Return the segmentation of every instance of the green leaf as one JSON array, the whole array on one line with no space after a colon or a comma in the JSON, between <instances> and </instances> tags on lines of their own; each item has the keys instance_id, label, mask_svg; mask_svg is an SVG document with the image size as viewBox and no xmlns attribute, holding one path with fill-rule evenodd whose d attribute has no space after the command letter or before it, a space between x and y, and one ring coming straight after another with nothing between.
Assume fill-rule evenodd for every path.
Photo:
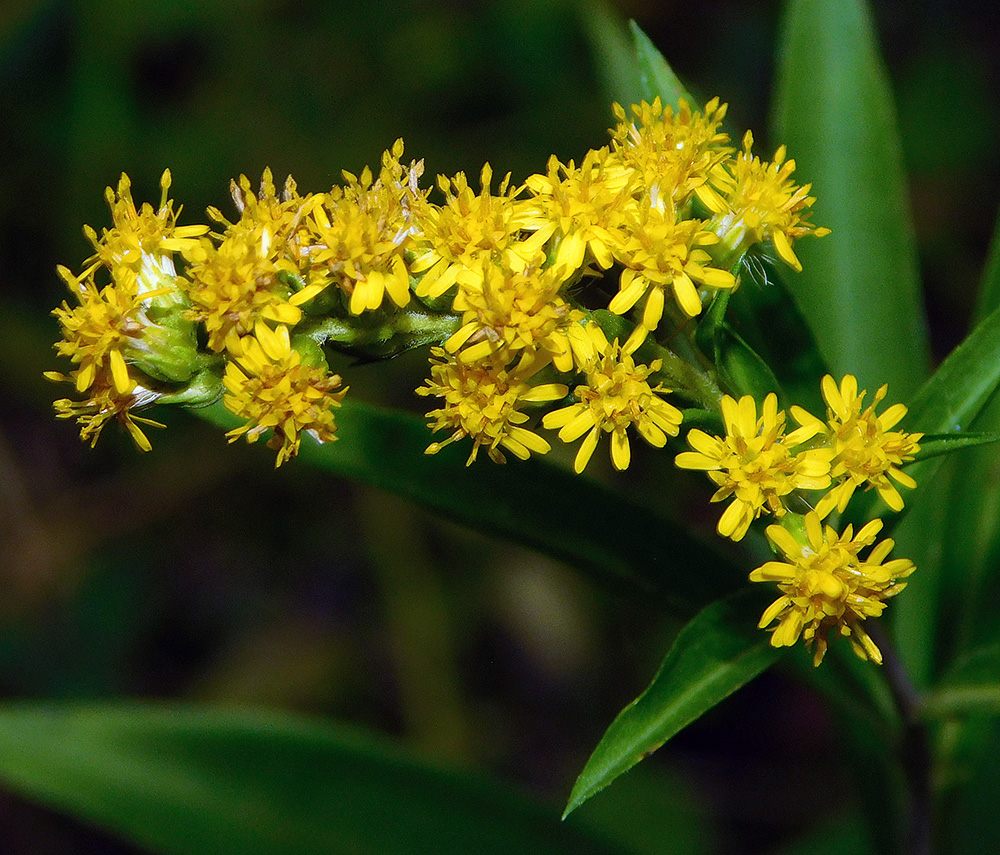
<instances>
[{"instance_id":1,"label":"green leaf","mask_svg":"<svg viewBox=\"0 0 1000 855\"><path fill-rule=\"evenodd\" d=\"M423 453L433 436L421 417L348 399L337 411L338 441L322 445L304 437L299 457L291 465L311 464L330 473L383 488L471 527L531 546L621 589L645 591L662 599L664 605L689 615L708 602L734 589L742 582L741 573L686 531L640 504L592 480L540 460L514 461L499 466L484 458L469 466L464 465L472 443L454 443L433 456ZM240 421L219 404L193 412L221 427L234 428Z\"/></svg>"},{"instance_id":2,"label":"green leaf","mask_svg":"<svg viewBox=\"0 0 1000 855\"><path fill-rule=\"evenodd\" d=\"M989 315L957 346L913 397L908 406L908 411L900 426L907 431L917 431L928 435L933 443L952 437L960 438L975 435L966 433L966 429L981 412L1000 383L1000 307ZM939 454L921 455L925 458L908 465L908 472L919 484L905 499L907 504L900 515L881 514L876 512L873 496L867 503L859 502L858 513L852 513L852 519L870 518L873 514L885 517L888 528L900 520L912 506L914 497L930 492L934 477L945 458ZM991 441L985 437L994 435L994 430L980 432L984 443Z\"/></svg>"},{"instance_id":3,"label":"green leaf","mask_svg":"<svg viewBox=\"0 0 1000 855\"><path fill-rule=\"evenodd\" d=\"M956 661L950 671L925 701L923 713L928 718L944 718L974 714L1000 714L1000 644L993 644L969 652Z\"/></svg>"},{"instance_id":4,"label":"green leaf","mask_svg":"<svg viewBox=\"0 0 1000 855\"><path fill-rule=\"evenodd\" d=\"M626 107L641 100L644 96L638 63L632 37L623 20L615 9L601 0L591 0L577 5L583 31L589 43L594 65L601 85L605 106L614 101Z\"/></svg>"},{"instance_id":5,"label":"green leaf","mask_svg":"<svg viewBox=\"0 0 1000 855\"><path fill-rule=\"evenodd\" d=\"M954 433L966 430L1000 382L1000 307L985 317L966 338L956 347L913 397L908 406L909 411L903 423L908 430L919 430L926 433Z\"/></svg>"},{"instance_id":6,"label":"green leaf","mask_svg":"<svg viewBox=\"0 0 1000 855\"><path fill-rule=\"evenodd\" d=\"M872 24L863 0L846 0L833 4L791 0L787 5L780 48L773 119L774 140L787 144L800 183L811 183L816 200L812 222L832 228L832 234L819 239L805 238L794 246L805 271L789 278L789 285L835 377L853 373L863 388L874 389L888 382L891 395L904 399L915 390L928 370L928 347L919 286L917 257L906 193L899 134L888 79L879 56Z\"/></svg>"},{"instance_id":7,"label":"green leaf","mask_svg":"<svg viewBox=\"0 0 1000 855\"><path fill-rule=\"evenodd\" d=\"M769 393L774 392L783 398L779 383L770 367L731 326L726 320L726 313L730 300L730 291L716 293L696 332L696 341L704 353L711 354L725 391L737 398L749 394L760 404Z\"/></svg>"},{"instance_id":8,"label":"green leaf","mask_svg":"<svg viewBox=\"0 0 1000 855\"><path fill-rule=\"evenodd\" d=\"M935 477L947 457L938 455L909 464L906 471L918 482L914 491L904 491L905 508L898 514L883 513L873 491L849 511L855 521L881 516L896 540L895 554L913 559L918 568L891 614L901 655L918 687L929 686L941 657L939 631L951 631L939 618L942 614L959 615L959 634L969 635L973 615L971 598L977 595L983 559L989 554L992 531L984 531L978 517L965 518L949 505L949 480ZM913 397L901 427L936 437L959 436L975 421L1000 383L1000 309L995 309L959 344ZM952 479L963 493L969 484L978 487L964 499L964 506L986 504L993 492L991 468L979 458L971 468L968 459L961 477ZM940 545L944 539L959 536L957 550L964 551L960 566ZM942 574L959 565L959 573L968 570L968 578L942 581ZM976 421L975 426L991 434L1000 429L1000 421Z\"/></svg>"},{"instance_id":9,"label":"green leaf","mask_svg":"<svg viewBox=\"0 0 1000 855\"><path fill-rule=\"evenodd\" d=\"M952 478L949 493L940 500L948 510L946 525L949 536L947 578L937 599L937 608L949 618L942 625L951 656L966 651L975 643L980 630L996 621L995 605L984 594L993 584L1000 567L1000 495L996 488L996 472L1000 463L1000 447L986 447L958 455L950 466L962 476ZM973 318L980 323L1000 307L1000 219L998 219L987 261L982 274L979 296ZM971 424L974 430L1000 432L1000 395L995 389ZM990 344L988 334L984 344Z\"/></svg>"},{"instance_id":10,"label":"green leaf","mask_svg":"<svg viewBox=\"0 0 1000 855\"><path fill-rule=\"evenodd\" d=\"M732 395L738 398L750 393L760 404L771 391L777 394L781 400L784 396L777 379L769 366L728 324L722 324L716 329L715 344L716 365L723 382Z\"/></svg>"},{"instance_id":11,"label":"green leaf","mask_svg":"<svg viewBox=\"0 0 1000 855\"><path fill-rule=\"evenodd\" d=\"M995 226L986 263L983 269L975 312L973 316L975 323L981 320L989 313L1000 306L1000 216L998 216Z\"/></svg>"},{"instance_id":12,"label":"green leaf","mask_svg":"<svg viewBox=\"0 0 1000 855\"><path fill-rule=\"evenodd\" d=\"M952 352L912 398L902 424L905 429L932 435L957 434L966 430L982 409L1000 382L1000 307L985 318ZM939 459L912 465L910 473L919 482L927 483L942 461Z\"/></svg>"},{"instance_id":13,"label":"green leaf","mask_svg":"<svg viewBox=\"0 0 1000 855\"><path fill-rule=\"evenodd\" d=\"M430 853L533 853L557 855L617 851L557 820L555 814L491 782L425 765L387 744L318 722L278 713L215 710L181 706L147 706L127 704L93 705L22 704L0 708L0 777L16 792L120 833L139 845L169 855L212 855L230 851L250 855Z\"/></svg>"},{"instance_id":14,"label":"green leaf","mask_svg":"<svg viewBox=\"0 0 1000 855\"><path fill-rule=\"evenodd\" d=\"M640 94L642 99L651 102L658 96L664 104L671 104L676 107L682 97L694 108L698 105L688 92L667 62L648 37L634 21L629 21L635 44L635 52L638 65L641 89Z\"/></svg>"},{"instance_id":15,"label":"green leaf","mask_svg":"<svg viewBox=\"0 0 1000 855\"><path fill-rule=\"evenodd\" d=\"M1000 438L1000 434L989 432L964 432L955 434L925 434L920 441L920 449L914 457L914 463L944 455L959 450L973 448L997 442Z\"/></svg>"},{"instance_id":16,"label":"green leaf","mask_svg":"<svg viewBox=\"0 0 1000 855\"><path fill-rule=\"evenodd\" d=\"M629 22L629 32L626 31L616 11L606 3L599 0L592 0L580 5L579 12L583 29L589 43L602 88L610 99L619 103L626 108L643 100L651 103L656 97L660 97L663 104L672 104L675 108L682 97L694 108L696 103L652 42L633 20Z\"/></svg>"},{"instance_id":17,"label":"green leaf","mask_svg":"<svg viewBox=\"0 0 1000 855\"><path fill-rule=\"evenodd\" d=\"M759 590L745 590L729 598L713 603L692 619L679 633L652 682L643 693L616 717L597 746L574 785L564 816L570 813L729 695L765 670L780 657L780 651L770 646L768 634L757 628L762 603Z\"/></svg>"}]
</instances>

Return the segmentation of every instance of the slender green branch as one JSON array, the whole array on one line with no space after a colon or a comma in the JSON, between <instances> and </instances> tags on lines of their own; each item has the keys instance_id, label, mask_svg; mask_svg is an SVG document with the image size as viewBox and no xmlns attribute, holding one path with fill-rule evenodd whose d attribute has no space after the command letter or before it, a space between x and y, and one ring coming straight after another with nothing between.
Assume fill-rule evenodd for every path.
<instances>
[{"instance_id":1,"label":"slender green branch","mask_svg":"<svg viewBox=\"0 0 1000 855\"><path fill-rule=\"evenodd\" d=\"M882 652L884 673L901 717L903 728L898 748L900 762L907 781L909 797L906 838L903 851L911 855L929 855L932 851L932 799L931 782L932 760L929 736L926 723L922 717L922 699L886 633L877 621L871 621L867 631Z\"/></svg>"}]
</instances>

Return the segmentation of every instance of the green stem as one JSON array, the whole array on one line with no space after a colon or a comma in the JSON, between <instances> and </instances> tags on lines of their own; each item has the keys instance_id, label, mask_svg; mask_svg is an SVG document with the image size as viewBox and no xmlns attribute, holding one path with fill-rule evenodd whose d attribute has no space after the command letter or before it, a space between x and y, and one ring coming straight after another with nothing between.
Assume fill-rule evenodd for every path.
<instances>
[{"instance_id":1,"label":"green stem","mask_svg":"<svg viewBox=\"0 0 1000 855\"><path fill-rule=\"evenodd\" d=\"M930 855L932 848L932 790L931 785L932 757L927 726L921 715L922 699L890 640L877 621L868 621L865 628L881 651L883 658L883 671L902 721L903 728L897 751L908 786L908 805L907 832L903 851L909 855Z\"/></svg>"}]
</instances>

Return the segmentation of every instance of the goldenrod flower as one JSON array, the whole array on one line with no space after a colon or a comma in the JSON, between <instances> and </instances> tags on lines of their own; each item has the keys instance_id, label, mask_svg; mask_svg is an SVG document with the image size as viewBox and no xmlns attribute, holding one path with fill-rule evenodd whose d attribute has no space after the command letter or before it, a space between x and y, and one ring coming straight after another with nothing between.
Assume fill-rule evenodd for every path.
<instances>
[{"instance_id":1,"label":"goldenrod flower","mask_svg":"<svg viewBox=\"0 0 1000 855\"><path fill-rule=\"evenodd\" d=\"M612 108L620 123L611 131L613 152L626 169L635 173L633 183L671 206L684 206L694 194L715 196L706 182L713 168L729 155L731 149L725 146L730 137L719 130L728 106L714 98L706 104L704 112L693 111L684 99L680 99L677 112L670 104L664 106L658 96L651 105L644 101L630 109L638 124L630 118L617 102Z\"/></svg>"},{"instance_id":2,"label":"goldenrod flower","mask_svg":"<svg viewBox=\"0 0 1000 855\"><path fill-rule=\"evenodd\" d=\"M135 383L129 374L125 353L131 339L141 333L148 320L143 314L144 302L149 296L137 294L134 279L131 288L114 282L99 289L94 276L100 264L95 264L78 277L62 266L56 268L80 303L72 308L66 303L53 311L62 329L64 339L55 345L57 352L79 365L73 377L77 392L83 392L91 387L98 375L107 375L117 392L122 396L130 393Z\"/></svg>"},{"instance_id":3,"label":"goldenrod flower","mask_svg":"<svg viewBox=\"0 0 1000 855\"><path fill-rule=\"evenodd\" d=\"M151 444L137 423L164 428L162 423L134 415L132 410L150 405L156 401L160 394L133 383L128 392L121 392L104 374L89 389L89 397L83 401L73 401L69 399L61 399L54 402L57 418L76 418L80 428L80 438L84 441L90 441L91 447L95 444L106 422L113 417L126 428L138 448L143 451L150 451ZM46 372L46 378L57 381L66 381L71 379L57 372Z\"/></svg>"},{"instance_id":4,"label":"goldenrod flower","mask_svg":"<svg viewBox=\"0 0 1000 855\"><path fill-rule=\"evenodd\" d=\"M231 194L241 218L232 224L216 209L209 208L209 215L226 228L217 245L207 237L185 250L187 280L180 280L192 305L189 317L204 324L210 349L218 352L231 345L235 348L240 337L251 333L260 320L293 326L300 321L302 314L299 306L318 293L326 284L313 285L294 293L285 281L287 273L296 276L302 271L309 248L302 224L303 217L323 202L323 195L300 196L290 176L279 199L269 169L264 169L259 194L254 195L246 175L231 183Z\"/></svg>"},{"instance_id":5,"label":"goldenrod flower","mask_svg":"<svg viewBox=\"0 0 1000 855\"><path fill-rule=\"evenodd\" d=\"M568 388L561 384L529 385L530 370L507 370L492 361L471 365L456 359L440 348L433 348L432 355L431 379L415 391L418 395L444 397L444 406L428 413L432 430L450 429L454 432L445 441L431 443L425 453L434 454L446 445L469 436L473 439L473 447L467 462L469 466L476 458L480 447L485 447L490 458L497 463L505 463L504 448L520 459L527 459L531 452L542 455L551 449L547 441L522 426L530 417L518 409L522 404L553 401L566 397Z\"/></svg>"},{"instance_id":6,"label":"goldenrod flower","mask_svg":"<svg viewBox=\"0 0 1000 855\"><path fill-rule=\"evenodd\" d=\"M820 237L830 233L829 228L812 226L808 221L809 209L816 199L808 195L812 185L796 186L792 180L795 164L794 160L786 160L786 146L779 147L772 162L764 162L750 153L754 138L748 130L743 141L743 152L713 173L713 180L725 200L725 208L716 207L717 232L727 244L743 249L765 240L771 240L780 258L797 272L803 269L793 250L793 241L808 234Z\"/></svg>"},{"instance_id":7,"label":"goldenrod flower","mask_svg":"<svg viewBox=\"0 0 1000 855\"><path fill-rule=\"evenodd\" d=\"M268 446L278 451L276 467L297 454L303 432L308 433L321 443L336 440L333 408L340 406L347 389L338 390L341 377L304 363L301 354L291 347L288 327L281 324L274 330L259 320L253 334L239 340L234 357L227 365L224 380L226 391L223 401L228 410L246 420L246 424L227 433L230 443L244 435L251 444L268 430L275 430Z\"/></svg>"},{"instance_id":8,"label":"goldenrod flower","mask_svg":"<svg viewBox=\"0 0 1000 855\"><path fill-rule=\"evenodd\" d=\"M574 463L575 473L583 472L592 456L602 432L611 433L611 460L616 469L623 470L629 466L631 456L627 428L633 424L645 440L655 447L664 447L667 435L677 436L682 419L681 411L660 397L672 391L659 384L651 387L647 379L662 366L659 359L648 365L636 364L630 353L615 341L605 348L600 358L587 367L585 384L577 386L574 393L579 402L547 414L543 419L543 426L548 429L559 429L559 440L570 443L587 434L578 451Z\"/></svg>"},{"instance_id":9,"label":"goldenrod flower","mask_svg":"<svg viewBox=\"0 0 1000 855\"><path fill-rule=\"evenodd\" d=\"M189 316L203 324L208 336L208 347L217 352L229 347L236 348L239 337L250 334L260 321L293 326L301 320L302 310L293 303L291 289L278 278L282 268L279 263L278 252L267 228L249 228L240 224L233 226L218 246L205 238L199 250L189 250L188 256L191 261L186 271L189 281L185 288L192 305Z\"/></svg>"},{"instance_id":10,"label":"goldenrod flower","mask_svg":"<svg viewBox=\"0 0 1000 855\"><path fill-rule=\"evenodd\" d=\"M487 260L482 261L482 269L476 279L464 280L453 303L453 310L462 313L463 325L444 343L448 353L457 353L460 361L470 363L489 358L506 364L519 353L525 352L529 357L542 352L552 360L559 371L569 371L574 367L568 329L583 317L583 312L573 309L558 293L561 283L559 272L550 267L540 270L534 268L519 272L501 268Z\"/></svg>"},{"instance_id":11,"label":"goldenrod flower","mask_svg":"<svg viewBox=\"0 0 1000 855\"><path fill-rule=\"evenodd\" d=\"M783 498L797 489L822 489L829 485L831 450L823 448L806 450L796 453L794 449L818 433L822 426L804 426L784 435L785 411L778 411L776 394L770 393L765 399L758 418L755 400L749 394L736 401L726 394L720 403L726 430L725 438L718 438L693 428L686 438L695 451L678 453L675 463L681 468L704 470L719 488L712 498L713 503L733 499L719 519L718 533L737 541L744 537L753 521L766 509L780 518L785 512Z\"/></svg>"},{"instance_id":12,"label":"goldenrod flower","mask_svg":"<svg viewBox=\"0 0 1000 855\"><path fill-rule=\"evenodd\" d=\"M376 181L367 166L362 172L360 178L345 172L345 187L332 189L322 204L313 208L305 223L310 232L312 245L308 252L310 279L323 277L337 284L349 299L349 311L355 315L380 308L386 295L399 307L406 306L410 299L409 274L405 259L417 227L413 220L413 207L422 197L416 185L423 168L421 161L404 168L399 161L403 151L403 140L397 140L392 149L383 154L382 168Z\"/></svg>"},{"instance_id":13,"label":"goldenrod flower","mask_svg":"<svg viewBox=\"0 0 1000 855\"><path fill-rule=\"evenodd\" d=\"M677 220L673 206L659 207L650 201L643 208L640 216L628 218L628 226L619 245L615 247L614 255L625 267L621 275L619 292L610 300L609 311L623 315L648 293L640 324L647 331L655 331L663 314L665 293L669 289L684 314L689 318L697 316L702 310L702 302L695 282L717 289L734 288L737 282L730 272L710 267L710 255L699 247L718 242L718 237L713 233L705 231L700 220Z\"/></svg>"},{"instance_id":14,"label":"goldenrod flower","mask_svg":"<svg viewBox=\"0 0 1000 855\"><path fill-rule=\"evenodd\" d=\"M616 231L624 213L635 205L621 170L607 168L609 153L607 147L588 152L578 168L572 160L563 166L554 155L549 159L547 173L531 175L525 183L534 198L527 200L524 228L534 233L527 243L531 248L544 246L551 238L558 242L553 264L566 280L583 267L589 255L605 271L611 266L613 248L619 240Z\"/></svg>"},{"instance_id":15,"label":"goldenrod flower","mask_svg":"<svg viewBox=\"0 0 1000 855\"><path fill-rule=\"evenodd\" d=\"M845 375L838 387L832 376L826 375L822 382L822 392L828 407L828 423L824 424L800 407L792 407L792 414L799 423L818 433L824 433L833 451L831 475L836 484L818 503L816 510L822 520L835 508L843 512L857 487L867 482L870 489L875 488L891 510L898 511L904 507L903 499L890 479L911 489L917 485L914 479L900 470L900 466L913 458L918 451L922 434L890 430L906 415L907 409L902 403L893 404L881 415L876 415L875 408L886 396L887 386L883 385L876 393L871 405L862 410L865 391L858 392L857 379L852 375Z\"/></svg>"},{"instance_id":16,"label":"goldenrod flower","mask_svg":"<svg viewBox=\"0 0 1000 855\"><path fill-rule=\"evenodd\" d=\"M849 524L840 537L831 526L822 527L818 513L810 512L804 519L805 542L801 542L780 525L769 525L766 535L788 560L767 562L749 575L752 582L776 582L783 595L765 610L759 624L762 629L777 619L778 625L772 630L771 643L774 647L791 646L802 636L814 652L814 664L818 666L824 657L831 632L849 637L854 651L862 659L870 659L880 664L882 659L880 650L861 625L867 618L880 616L885 607L885 600L902 590L906 583L897 581L908 576L916 569L911 561L904 559L885 560L895 543L887 538L873 548L865 559L859 558L860 551L872 545L882 526L882 520L869 521L855 536Z\"/></svg>"},{"instance_id":17,"label":"goldenrod flower","mask_svg":"<svg viewBox=\"0 0 1000 855\"><path fill-rule=\"evenodd\" d=\"M172 201L167 198L171 180L170 170L164 170L161 179L161 199L159 208L155 211L149 203L145 203L137 210L131 194L131 181L125 173L121 174L116 193L110 186L106 190L106 198L111 210L113 225L112 229L103 229L100 238L91 226L85 226L84 231L95 247L96 253L88 263L98 260L113 271L121 265L137 273L144 264L153 264L152 257L168 257L175 252L183 252L197 243L198 237L208 232L208 225L177 226L176 221L181 209L174 211ZM175 276L172 263L168 273Z\"/></svg>"},{"instance_id":18,"label":"goldenrod flower","mask_svg":"<svg viewBox=\"0 0 1000 855\"><path fill-rule=\"evenodd\" d=\"M418 228L414 236L414 260L409 267L414 274L424 273L414 291L421 297L438 298L455 285L461 273L474 286L481 282L484 261L492 261L507 269L521 271L531 263L538 264L545 260L540 248L532 248L519 240L524 218L524 205L515 200L524 187L511 188L509 173L501 182L496 195L491 194L492 169L486 163L481 172L481 192L475 195L463 172L452 178L438 176L438 185L445 197L445 205L439 206L423 200L414 213Z\"/></svg>"}]
</instances>

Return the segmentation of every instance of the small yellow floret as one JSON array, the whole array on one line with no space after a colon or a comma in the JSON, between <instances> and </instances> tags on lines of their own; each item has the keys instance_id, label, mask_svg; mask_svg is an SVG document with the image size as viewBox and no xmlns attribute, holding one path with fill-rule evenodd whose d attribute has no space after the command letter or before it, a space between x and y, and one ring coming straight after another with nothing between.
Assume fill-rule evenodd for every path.
<instances>
[{"instance_id":1,"label":"small yellow floret","mask_svg":"<svg viewBox=\"0 0 1000 855\"><path fill-rule=\"evenodd\" d=\"M786 150L784 146L779 147L772 162L764 162L751 154L753 136L748 130L743 141L743 150L734 160L715 170L713 177L714 184L725 199L728 212L720 221L719 233L732 232L743 234L745 246L771 239L780 258L796 271L801 271L802 266L793 249L794 240L809 234L821 237L830 233L829 228L812 226L808 221L809 209L816 199L808 195L812 185L796 186L791 178L796 166L794 160L785 160Z\"/></svg>"},{"instance_id":2,"label":"small yellow floret","mask_svg":"<svg viewBox=\"0 0 1000 855\"><path fill-rule=\"evenodd\" d=\"M861 625L866 618L879 616L885 608L885 600L902 590L906 583L897 581L910 575L915 569L913 563L905 559L885 560L895 544L890 538L873 547L865 560L858 553L873 544L882 526L881 520L870 521L854 536L850 524L839 537L833 527L823 527L817 514L811 511L804 519L805 540L801 542L781 525L770 525L767 530L768 539L783 553L786 561L769 561L749 574L752 582L776 582L783 595L765 610L759 624L761 629L778 620L771 636L771 644L776 647L794 645L801 635L814 651L814 665L819 665L826 654L830 633L849 636L854 651L860 658L882 663L881 651Z\"/></svg>"},{"instance_id":3,"label":"small yellow floret","mask_svg":"<svg viewBox=\"0 0 1000 855\"><path fill-rule=\"evenodd\" d=\"M882 386L876 393L872 404L862 410L865 391L858 392L857 379L852 375L845 375L838 387L832 376L826 375L822 382L822 392L828 407L826 425L800 407L792 407L792 414L800 424L826 436L833 453L831 475L836 485L821 499L816 508L821 520L835 508L843 512L858 486L867 483L869 489L874 488L893 511L903 509L903 499L890 479L911 489L917 485L914 479L899 468L919 451L920 434L892 430L908 411L903 404L892 405L879 416L874 411L887 394L887 386Z\"/></svg>"},{"instance_id":4,"label":"small yellow floret","mask_svg":"<svg viewBox=\"0 0 1000 855\"><path fill-rule=\"evenodd\" d=\"M820 429L814 426L802 427L785 435L785 412L777 409L777 397L772 393L766 397L758 419L755 400L749 394L737 401L727 395L722 398L722 413L726 429L726 438L717 438L697 429L690 430L687 438L694 451L678 453L675 463L681 468L704 470L720 488L711 499L715 502L733 499L720 518L718 528L719 534L737 541L744 537L753 521L766 510L780 517L785 513L784 497L796 490L824 489L830 482L829 471L832 452L828 449L807 449L796 453L794 449L814 436Z\"/></svg>"},{"instance_id":5,"label":"small yellow floret","mask_svg":"<svg viewBox=\"0 0 1000 855\"><path fill-rule=\"evenodd\" d=\"M490 458L496 463L505 463L504 448L520 459L527 459L531 452L544 455L551 449L547 441L523 426L530 417L518 409L522 404L553 401L565 397L569 390L562 384L529 385L532 368L507 370L496 363L488 362L471 365L450 355L442 348L434 348L430 380L415 391L418 395L444 398L444 405L428 413L432 430L449 429L453 431L449 439L429 445L425 453L434 454L447 445L467 436L473 438L473 447L467 462L468 466L475 460L481 447L485 447Z\"/></svg>"},{"instance_id":6,"label":"small yellow floret","mask_svg":"<svg viewBox=\"0 0 1000 855\"><path fill-rule=\"evenodd\" d=\"M336 440L333 410L340 405L347 389L340 389L341 378L303 363L299 352L291 348L288 328L282 325L275 330L258 321L253 334L239 340L235 357L227 364L224 380L226 391L223 401L228 410L246 420L246 424L227 433L230 443L244 435L251 444L268 430L275 430L268 446L278 451L276 467L297 454L303 432L309 433L320 443Z\"/></svg>"},{"instance_id":7,"label":"small yellow floret","mask_svg":"<svg viewBox=\"0 0 1000 855\"><path fill-rule=\"evenodd\" d=\"M611 460L617 470L627 469L632 457L626 428L633 424L645 440L655 447L664 447L667 436L677 436L682 419L681 411L660 397L672 391L661 384L650 386L647 378L661 367L658 359L648 366L635 363L633 357L615 341L608 346L605 338L601 355L586 368L586 384L577 386L574 393L579 402L547 414L543 419L544 428L559 429L559 440L570 443L587 434L576 455L573 469L578 473L583 472L596 448L602 432L611 433Z\"/></svg>"}]
</instances>

